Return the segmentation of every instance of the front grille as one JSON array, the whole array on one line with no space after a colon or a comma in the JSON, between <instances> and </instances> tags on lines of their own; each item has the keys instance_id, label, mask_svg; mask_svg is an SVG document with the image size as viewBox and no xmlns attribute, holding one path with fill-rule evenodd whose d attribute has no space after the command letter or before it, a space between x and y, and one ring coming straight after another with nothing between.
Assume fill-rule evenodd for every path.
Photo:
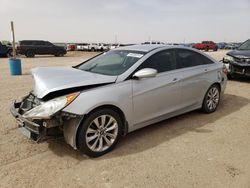
<instances>
[{"instance_id":1,"label":"front grille","mask_svg":"<svg viewBox=\"0 0 250 188\"><path fill-rule=\"evenodd\" d=\"M40 100L34 95L31 92L28 96L24 97L23 101L22 101L18 112L22 115L23 114L33 108L41 104Z\"/></svg>"},{"instance_id":2,"label":"front grille","mask_svg":"<svg viewBox=\"0 0 250 188\"><path fill-rule=\"evenodd\" d=\"M241 66L237 66L235 65L231 67L233 72L240 74L246 75L250 75L250 67L248 66L243 67Z\"/></svg>"},{"instance_id":3,"label":"front grille","mask_svg":"<svg viewBox=\"0 0 250 188\"><path fill-rule=\"evenodd\" d=\"M241 58L243 59L239 58L234 58L235 62L245 65L244 64L248 65L246 64L249 64L250 66L250 59L245 59Z\"/></svg>"},{"instance_id":4,"label":"front grille","mask_svg":"<svg viewBox=\"0 0 250 188\"><path fill-rule=\"evenodd\" d=\"M250 75L250 67L246 67L245 69L245 73L246 75Z\"/></svg>"}]
</instances>

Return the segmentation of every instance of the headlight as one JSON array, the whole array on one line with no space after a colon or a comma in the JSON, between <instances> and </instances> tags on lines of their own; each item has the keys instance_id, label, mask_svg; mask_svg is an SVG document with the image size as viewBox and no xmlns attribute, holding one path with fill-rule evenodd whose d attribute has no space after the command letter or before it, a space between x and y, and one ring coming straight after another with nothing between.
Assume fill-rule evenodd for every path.
<instances>
[{"instance_id":1,"label":"headlight","mask_svg":"<svg viewBox=\"0 0 250 188\"><path fill-rule=\"evenodd\" d=\"M225 56L223 59L223 62L226 63L233 62L234 60L235 59L231 56L227 56L229 55Z\"/></svg>"},{"instance_id":2,"label":"headlight","mask_svg":"<svg viewBox=\"0 0 250 188\"><path fill-rule=\"evenodd\" d=\"M79 94L79 91L78 93L74 93L64 96L53 99L43 103L40 105L35 107L29 111L25 113L24 113L23 117L26 118L32 118L43 119L47 119L51 116L65 107L73 101Z\"/></svg>"}]
</instances>

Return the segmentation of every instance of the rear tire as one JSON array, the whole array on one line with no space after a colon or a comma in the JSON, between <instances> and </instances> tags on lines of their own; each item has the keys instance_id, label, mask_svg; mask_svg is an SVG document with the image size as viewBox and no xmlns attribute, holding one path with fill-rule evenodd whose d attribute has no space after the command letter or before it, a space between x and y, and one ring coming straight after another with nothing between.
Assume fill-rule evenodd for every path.
<instances>
[{"instance_id":1,"label":"rear tire","mask_svg":"<svg viewBox=\"0 0 250 188\"><path fill-rule=\"evenodd\" d=\"M28 50L25 54L26 57L31 57L29 58L35 57L35 52L32 50Z\"/></svg>"},{"instance_id":2,"label":"rear tire","mask_svg":"<svg viewBox=\"0 0 250 188\"><path fill-rule=\"evenodd\" d=\"M205 51L209 51L209 47L207 45L205 48Z\"/></svg>"},{"instance_id":3,"label":"rear tire","mask_svg":"<svg viewBox=\"0 0 250 188\"><path fill-rule=\"evenodd\" d=\"M104 108L95 111L90 114L86 118L82 123L79 128L77 132L77 146L80 151L90 157L98 157L107 153L113 149L117 143L121 135L122 129L122 122L120 117L118 113L111 109Z\"/></svg>"},{"instance_id":4,"label":"rear tire","mask_svg":"<svg viewBox=\"0 0 250 188\"><path fill-rule=\"evenodd\" d=\"M61 51L57 51L55 55L56 57L60 57L64 56L64 53Z\"/></svg>"},{"instance_id":5,"label":"rear tire","mask_svg":"<svg viewBox=\"0 0 250 188\"><path fill-rule=\"evenodd\" d=\"M213 84L208 90L205 95L203 101L202 107L202 111L206 113L212 113L212 112L216 111L217 107L218 107L220 100L220 89L218 85L217 84Z\"/></svg>"}]
</instances>

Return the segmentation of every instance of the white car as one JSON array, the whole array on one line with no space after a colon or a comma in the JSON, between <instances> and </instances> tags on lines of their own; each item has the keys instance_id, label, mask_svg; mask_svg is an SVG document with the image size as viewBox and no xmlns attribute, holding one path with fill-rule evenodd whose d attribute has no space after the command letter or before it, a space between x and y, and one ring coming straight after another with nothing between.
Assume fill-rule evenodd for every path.
<instances>
[{"instance_id":1,"label":"white car","mask_svg":"<svg viewBox=\"0 0 250 188\"><path fill-rule=\"evenodd\" d=\"M99 49L99 45L96 43L90 43L88 47L88 50L91 51L98 51Z\"/></svg>"},{"instance_id":2,"label":"white car","mask_svg":"<svg viewBox=\"0 0 250 188\"><path fill-rule=\"evenodd\" d=\"M98 50L101 51L108 51L109 49L109 45L108 44L100 43L98 45Z\"/></svg>"},{"instance_id":3,"label":"white car","mask_svg":"<svg viewBox=\"0 0 250 188\"><path fill-rule=\"evenodd\" d=\"M156 44L160 45L160 44L164 45L165 43L158 41L148 41L141 44L148 44L146 45L152 44Z\"/></svg>"},{"instance_id":4,"label":"white car","mask_svg":"<svg viewBox=\"0 0 250 188\"><path fill-rule=\"evenodd\" d=\"M111 44L110 47L111 50L116 48L120 47L120 44Z\"/></svg>"},{"instance_id":5,"label":"white car","mask_svg":"<svg viewBox=\"0 0 250 188\"><path fill-rule=\"evenodd\" d=\"M77 44L76 49L78 51L88 51L89 49L89 44L87 43L80 43L82 44Z\"/></svg>"}]
</instances>

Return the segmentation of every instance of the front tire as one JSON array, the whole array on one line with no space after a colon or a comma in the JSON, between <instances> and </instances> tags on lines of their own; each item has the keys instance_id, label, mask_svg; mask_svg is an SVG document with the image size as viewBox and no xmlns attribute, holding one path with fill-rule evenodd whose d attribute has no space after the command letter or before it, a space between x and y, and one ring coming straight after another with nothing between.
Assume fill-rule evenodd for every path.
<instances>
[{"instance_id":1,"label":"front tire","mask_svg":"<svg viewBox=\"0 0 250 188\"><path fill-rule=\"evenodd\" d=\"M233 80L235 77L236 76L232 73L228 73L227 76L228 80Z\"/></svg>"},{"instance_id":2,"label":"front tire","mask_svg":"<svg viewBox=\"0 0 250 188\"><path fill-rule=\"evenodd\" d=\"M90 157L98 157L105 154L113 149L118 141L121 135L122 126L122 122L120 117L118 113L113 110L106 108L92 112L90 115L89 114L80 126L77 135L77 145L79 150L83 153Z\"/></svg>"},{"instance_id":3,"label":"front tire","mask_svg":"<svg viewBox=\"0 0 250 188\"><path fill-rule=\"evenodd\" d=\"M11 50L10 49L7 53L7 57L10 57L8 58L13 57L13 51Z\"/></svg>"},{"instance_id":4,"label":"front tire","mask_svg":"<svg viewBox=\"0 0 250 188\"><path fill-rule=\"evenodd\" d=\"M206 93L204 98L202 107L202 111L206 113L211 113L215 111L216 111L217 108L219 104L220 100L220 89L218 85L216 84L215 84L211 86Z\"/></svg>"}]
</instances>

